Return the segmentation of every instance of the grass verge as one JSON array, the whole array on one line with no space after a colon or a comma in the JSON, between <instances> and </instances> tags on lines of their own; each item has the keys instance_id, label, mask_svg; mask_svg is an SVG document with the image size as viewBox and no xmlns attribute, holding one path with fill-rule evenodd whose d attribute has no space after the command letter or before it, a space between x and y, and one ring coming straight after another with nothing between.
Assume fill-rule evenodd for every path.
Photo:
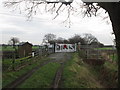
<instances>
[{"instance_id":1,"label":"grass verge","mask_svg":"<svg viewBox=\"0 0 120 90\"><path fill-rule=\"evenodd\" d=\"M116 88L118 84L118 67L117 63L116 65L106 61L106 63L104 65L103 76L105 81L108 82L107 85L113 88Z\"/></svg>"},{"instance_id":2,"label":"grass verge","mask_svg":"<svg viewBox=\"0 0 120 90\"><path fill-rule=\"evenodd\" d=\"M111 58L113 62L118 62L118 58L117 54L113 54L115 55L111 54L110 57Z\"/></svg>"},{"instance_id":3,"label":"grass verge","mask_svg":"<svg viewBox=\"0 0 120 90\"><path fill-rule=\"evenodd\" d=\"M47 58L47 57L44 58L36 57L32 59L36 59L36 62L34 62L29 65L28 65L21 69L16 71L3 72L2 75L2 87L6 87L5 86L13 81L19 77L32 69L42 63L51 59Z\"/></svg>"},{"instance_id":4,"label":"grass verge","mask_svg":"<svg viewBox=\"0 0 120 90\"><path fill-rule=\"evenodd\" d=\"M63 75L62 80L63 78L62 82L63 81L61 85L62 88L100 88L104 87L97 81L97 78L95 74L94 75L88 65L83 62L81 62L83 61L79 58L78 53L74 53L73 56L73 58L69 61L67 62L63 72Z\"/></svg>"},{"instance_id":5,"label":"grass verge","mask_svg":"<svg viewBox=\"0 0 120 90\"><path fill-rule=\"evenodd\" d=\"M17 87L20 88L50 88L52 83L55 76L55 74L57 70L60 65L59 63L54 63L56 62L52 63L54 62L50 63L48 63L48 64L42 67L33 74L32 76L19 86Z\"/></svg>"}]
</instances>

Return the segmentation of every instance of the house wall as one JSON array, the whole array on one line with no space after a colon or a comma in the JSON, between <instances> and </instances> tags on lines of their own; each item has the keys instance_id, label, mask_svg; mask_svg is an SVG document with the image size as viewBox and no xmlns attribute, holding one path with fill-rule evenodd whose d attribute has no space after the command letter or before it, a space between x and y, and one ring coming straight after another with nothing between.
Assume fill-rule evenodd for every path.
<instances>
[{"instance_id":1,"label":"house wall","mask_svg":"<svg viewBox=\"0 0 120 90\"><path fill-rule=\"evenodd\" d=\"M18 47L18 53L20 58L23 57L29 56L32 52L32 45L25 43L27 44L22 45Z\"/></svg>"}]
</instances>

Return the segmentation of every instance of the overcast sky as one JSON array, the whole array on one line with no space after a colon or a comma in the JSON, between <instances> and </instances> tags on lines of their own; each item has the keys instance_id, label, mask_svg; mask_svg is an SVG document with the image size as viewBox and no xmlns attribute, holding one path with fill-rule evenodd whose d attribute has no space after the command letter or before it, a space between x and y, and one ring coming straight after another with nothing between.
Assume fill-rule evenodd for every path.
<instances>
[{"instance_id":1,"label":"overcast sky","mask_svg":"<svg viewBox=\"0 0 120 90\"><path fill-rule=\"evenodd\" d=\"M105 11L101 9L101 10L98 11L98 15L99 16L95 17L94 16L90 18L86 17L83 18L83 15L81 14L77 16L74 15L72 16L71 17L72 24L70 28L69 27L65 27L66 25L66 24L62 22L65 20L65 16L63 12L61 15L60 15L54 20L52 20L54 16L54 15L49 13L39 14L39 12L36 16L35 15L31 21L27 21L27 17L25 17L25 14L20 14L16 11L12 12L11 9L5 8L0 2L0 36L3 38L0 41L1 45L3 43L8 43L8 40L12 37L16 37L20 39L18 40L25 42L27 41L35 45L35 44L40 45L43 39L44 35L48 33L52 33L56 35L58 37L62 37L66 39L71 37L75 34L79 34L81 35L84 33L90 33L96 37L100 42L104 44L109 45L113 44L113 41L114 37L115 36L111 35L112 31L112 27L109 18L103 19L104 18L109 15L106 13L105 15Z\"/></svg>"}]
</instances>

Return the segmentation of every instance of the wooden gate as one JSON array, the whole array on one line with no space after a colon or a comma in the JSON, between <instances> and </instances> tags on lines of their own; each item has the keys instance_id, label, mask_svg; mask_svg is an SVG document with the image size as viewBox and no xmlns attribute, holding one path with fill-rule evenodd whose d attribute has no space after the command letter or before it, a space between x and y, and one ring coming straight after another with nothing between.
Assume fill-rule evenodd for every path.
<instances>
[{"instance_id":1,"label":"wooden gate","mask_svg":"<svg viewBox=\"0 0 120 90\"><path fill-rule=\"evenodd\" d=\"M55 44L55 52L75 52L76 50L76 44Z\"/></svg>"}]
</instances>

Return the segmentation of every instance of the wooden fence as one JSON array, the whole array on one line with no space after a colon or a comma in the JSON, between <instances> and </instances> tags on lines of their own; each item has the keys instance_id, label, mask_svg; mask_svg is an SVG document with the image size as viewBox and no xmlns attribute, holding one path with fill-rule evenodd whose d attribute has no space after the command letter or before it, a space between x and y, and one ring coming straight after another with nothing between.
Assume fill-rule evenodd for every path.
<instances>
[{"instance_id":1,"label":"wooden fence","mask_svg":"<svg viewBox=\"0 0 120 90\"><path fill-rule=\"evenodd\" d=\"M33 57L34 58L38 56L43 57L48 55L52 53L54 53L54 48L43 48L45 47L34 50L31 54L30 52L29 56L21 58L14 58L13 54L14 56L13 52L14 54L14 51L3 52L2 51L0 55L2 56L2 70L5 71L9 71L13 69L13 68L17 69L20 68L20 67L25 65L26 64L30 64Z\"/></svg>"},{"instance_id":2,"label":"wooden fence","mask_svg":"<svg viewBox=\"0 0 120 90\"><path fill-rule=\"evenodd\" d=\"M114 54L118 53L117 52L116 49L98 49L100 48L96 45L81 45L80 48L81 51L83 51L86 57L86 58L93 59L93 58L98 59L103 58L102 53L105 53L109 55Z\"/></svg>"}]
</instances>

